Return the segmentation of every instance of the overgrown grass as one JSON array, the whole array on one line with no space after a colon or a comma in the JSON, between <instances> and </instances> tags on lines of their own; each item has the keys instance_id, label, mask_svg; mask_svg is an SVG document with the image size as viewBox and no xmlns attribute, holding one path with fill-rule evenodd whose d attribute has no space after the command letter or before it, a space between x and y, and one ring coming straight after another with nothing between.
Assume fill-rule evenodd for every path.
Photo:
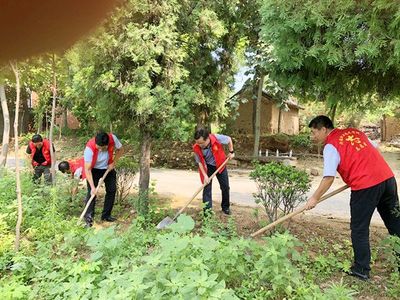
<instances>
[{"instance_id":1,"label":"overgrown grass","mask_svg":"<svg viewBox=\"0 0 400 300\"><path fill-rule=\"evenodd\" d=\"M348 256L348 244L344 248L334 247L330 252L327 244L325 250L329 255L325 258L309 255L308 251L298 252L306 247L287 232L274 234L260 242L238 236L233 218L224 227L212 216L204 220L201 229L194 232L194 220L183 214L169 230L156 231L154 220L160 217L154 212L154 219L135 218L127 229L122 231L118 225L96 231L76 225L76 220L81 208L80 197L75 198L68 193L69 180L59 180L57 187L38 187L33 185L27 175L23 175L24 215L22 244L20 253L13 252L14 229L16 216L14 173L3 172L0 181L0 204L3 209L0 218L0 294L2 299L288 299L352 299L357 292L340 280L328 282L324 280L330 272L335 272L344 267L339 262L343 257ZM396 279L394 274L390 294L397 295L400 288L394 283Z\"/></svg>"}]
</instances>

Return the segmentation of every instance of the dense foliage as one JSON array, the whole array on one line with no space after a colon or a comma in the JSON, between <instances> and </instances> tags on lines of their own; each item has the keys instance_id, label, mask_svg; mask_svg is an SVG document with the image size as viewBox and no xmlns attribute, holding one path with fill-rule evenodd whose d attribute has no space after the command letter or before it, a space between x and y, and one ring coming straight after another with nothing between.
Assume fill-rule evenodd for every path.
<instances>
[{"instance_id":1,"label":"dense foliage","mask_svg":"<svg viewBox=\"0 0 400 300\"><path fill-rule=\"evenodd\" d=\"M0 180L2 213L0 219L1 236L0 263L0 293L3 299L73 299L79 298L114 299L282 299L351 299L354 292L342 283L336 283L321 289L316 283L317 274L313 270L313 264L320 264L298 250L301 245L294 237L287 233L273 235L261 243L248 239L238 237L233 227L224 228L212 219L205 220L201 230L195 233L193 220L184 214L168 231L156 232L154 224L139 218L134 220L128 228L112 227L96 230L88 230L76 225L80 196L73 198L66 192L69 181L60 182L58 187L35 187L28 176L23 176L25 214L21 252L13 253L12 243L14 236L15 214L13 174L3 173Z\"/></svg>"},{"instance_id":2,"label":"dense foliage","mask_svg":"<svg viewBox=\"0 0 400 300\"><path fill-rule=\"evenodd\" d=\"M256 182L257 190L254 194L255 202L263 205L270 222L277 220L282 214L285 215L293 211L294 208L301 202L306 200L306 193L310 187L310 179L308 175L305 171L299 170L294 167L272 162L273 163L263 164L256 163L254 170L250 173L250 177Z\"/></svg>"},{"instance_id":3,"label":"dense foliage","mask_svg":"<svg viewBox=\"0 0 400 300\"><path fill-rule=\"evenodd\" d=\"M316 100L322 100L332 104L340 101L346 103L360 102L361 107L366 108L364 102L370 103L374 98L386 100L396 98L400 95L400 62L399 49L400 7L398 1L377 0L373 1L349 1L345 0L333 1L321 1L267 0L262 2L260 13L262 18L261 33L262 40L270 47L265 56L265 65L272 78L301 97ZM362 98L368 97L367 102Z\"/></svg>"}]
</instances>

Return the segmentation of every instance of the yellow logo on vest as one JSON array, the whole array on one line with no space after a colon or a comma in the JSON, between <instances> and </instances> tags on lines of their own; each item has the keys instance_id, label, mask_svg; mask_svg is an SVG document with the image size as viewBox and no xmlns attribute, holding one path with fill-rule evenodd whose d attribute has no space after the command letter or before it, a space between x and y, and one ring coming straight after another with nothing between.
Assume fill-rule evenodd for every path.
<instances>
[{"instance_id":1,"label":"yellow logo on vest","mask_svg":"<svg viewBox=\"0 0 400 300\"><path fill-rule=\"evenodd\" d=\"M344 145L345 142L349 143L351 146L355 147L356 151L359 151L368 146L368 144L367 143L362 141L360 137L357 137L357 135L360 135L360 132L354 131L348 131L340 136L339 139L339 143L340 145Z\"/></svg>"}]
</instances>

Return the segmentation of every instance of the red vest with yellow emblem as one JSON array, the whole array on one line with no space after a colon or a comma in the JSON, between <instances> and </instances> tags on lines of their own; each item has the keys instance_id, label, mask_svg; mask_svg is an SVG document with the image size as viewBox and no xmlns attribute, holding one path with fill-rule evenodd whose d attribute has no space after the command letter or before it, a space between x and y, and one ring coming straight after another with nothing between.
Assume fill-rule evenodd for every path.
<instances>
[{"instance_id":1,"label":"red vest with yellow emblem","mask_svg":"<svg viewBox=\"0 0 400 300\"><path fill-rule=\"evenodd\" d=\"M45 162L44 162L40 164L33 160L35 154L38 149L36 147L32 141L29 142L29 146L31 151L31 162L33 166L40 166L38 165L47 166L51 166L51 159L50 148L50 144L49 140L45 139L43 139L43 143L42 148L41 150L44 158L45 158Z\"/></svg>"},{"instance_id":2,"label":"red vest with yellow emblem","mask_svg":"<svg viewBox=\"0 0 400 300\"><path fill-rule=\"evenodd\" d=\"M394 176L392 171L380 153L370 142L364 133L356 129L350 128L346 129L334 129L328 136L324 144L332 144L338 151L340 158L340 162L338 168L338 172L341 176L344 182L351 187L351 190L359 190L368 188L378 184Z\"/></svg>"},{"instance_id":3,"label":"red vest with yellow emblem","mask_svg":"<svg viewBox=\"0 0 400 300\"><path fill-rule=\"evenodd\" d=\"M211 150L213 154L216 164L217 169L226 160L226 156L222 145L213 134L209 134L210 141L211 145ZM202 164L205 171L207 172L207 167L203 154L201 147L199 145L195 144L194 146L193 144L193 150L197 155L199 157L200 161ZM202 183L204 182L204 177L199 167L200 178ZM218 172L221 173L224 171L225 167L224 167Z\"/></svg>"}]
</instances>

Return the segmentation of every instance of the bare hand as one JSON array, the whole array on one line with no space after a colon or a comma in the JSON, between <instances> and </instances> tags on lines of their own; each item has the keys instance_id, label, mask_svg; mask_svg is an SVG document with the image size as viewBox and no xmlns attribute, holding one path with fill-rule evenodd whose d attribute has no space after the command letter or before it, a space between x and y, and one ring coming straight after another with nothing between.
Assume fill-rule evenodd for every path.
<instances>
[{"instance_id":1,"label":"bare hand","mask_svg":"<svg viewBox=\"0 0 400 300\"><path fill-rule=\"evenodd\" d=\"M233 153L229 153L228 157L229 159L233 159L235 156L235 154Z\"/></svg>"},{"instance_id":2,"label":"bare hand","mask_svg":"<svg viewBox=\"0 0 400 300\"><path fill-rule=\"evenodd\" d=\"M114 162L110 164L109 163L107 170L111 171L112 170L115 168L115 163Z\"/></svg>"},{"instance_id":3,"label":"bare hand","mask_svg":"<svg viewBox=\"0 0 400 300\"><path fill-rule=\"evenodd\" d=\"M318 199L314 197L312 197L307 201L306 205L306 209L309 210L314 208L318 203Z\"/></svg>"},{"instance_id":4,"label":"bare hand","mask_svg":"<svg viewBox=\"0 0 400 300\"><path fill-rule=\"evenodd\" d=\"M96 196L97 190L96 192L96 188L92 187L91 190L91 196Z\"/></svg>"},{"instance_id":5,"label":"bare hand","mask_svg":"<svg viewBox=\"0 0 400 300\"><path fill-rule=\"evenodd\" d=\"M210 183L210 179L206 174L204 177L204 184L209 184Z\"/></svg>"}]
</instances>

